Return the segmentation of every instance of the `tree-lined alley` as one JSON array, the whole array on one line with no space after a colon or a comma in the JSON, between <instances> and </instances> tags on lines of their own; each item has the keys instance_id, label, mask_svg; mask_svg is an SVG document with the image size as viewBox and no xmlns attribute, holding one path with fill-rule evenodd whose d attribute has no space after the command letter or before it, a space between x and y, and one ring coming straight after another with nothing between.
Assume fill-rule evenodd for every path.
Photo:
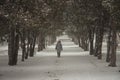
<instances>
[{"instance_id":1,"label":"tree-lined alley","mask_svg":"<svg viewBox=\"0 0 120 80\"><path fill-rule=\"evenodd\" d=\"M22 61L23 61L29 57L33 57L34 56L35 48L36 43L38 46L38 51L42 51L48 44L52 44L56 41L56 37L60 35L64 32L65 32L71 37L73 41L86 51L89 50L91 56L92 55L96 56L98 59L102 59L102 43L104 38L107 34L107 52L106 61L109 62L109 66L115 67L116 65L116 52L118 41L117 37L120 37L119 33L120 27L120 0L0 0L0 38L1 38L0 42L7 41L8 41L8 52L9 60L8 64L11 65L16 65L17 63L18 52L20 47L22 48Z\"/></svg>"}]
</instances>

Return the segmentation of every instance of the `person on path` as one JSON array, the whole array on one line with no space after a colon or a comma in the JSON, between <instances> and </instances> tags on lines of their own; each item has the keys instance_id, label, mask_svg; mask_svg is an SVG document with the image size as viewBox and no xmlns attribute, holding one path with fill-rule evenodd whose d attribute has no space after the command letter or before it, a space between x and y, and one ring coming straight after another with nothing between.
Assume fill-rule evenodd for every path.
<instances>
[{"instance_id":1,"label":"person on path","mask_svg":"<svg viewBox=\"0 0 120 80\"><path fill-rule=\"evenodd\" d=\"M61 52L63 49L60 39L57 43L55 48L57 52L57 57L60 57Z\"/></svg>"}]
</instances>

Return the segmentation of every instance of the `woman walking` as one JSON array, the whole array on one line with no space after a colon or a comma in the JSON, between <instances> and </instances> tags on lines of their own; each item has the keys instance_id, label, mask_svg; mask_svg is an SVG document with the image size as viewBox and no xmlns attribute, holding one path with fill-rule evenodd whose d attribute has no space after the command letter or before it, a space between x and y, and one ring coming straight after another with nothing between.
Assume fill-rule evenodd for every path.
<instances>
[{"instance_id":1,"label":"woman walking","mask_svg":"<svg viewBox=\"0 0 120 80\"><path fill-rule=\"evenodd\" d=\"M55 48L57 52L57 57L60 57L61 51L63 50L62 45L60 39L57 43Z\"/></svg>"}]
</instances>

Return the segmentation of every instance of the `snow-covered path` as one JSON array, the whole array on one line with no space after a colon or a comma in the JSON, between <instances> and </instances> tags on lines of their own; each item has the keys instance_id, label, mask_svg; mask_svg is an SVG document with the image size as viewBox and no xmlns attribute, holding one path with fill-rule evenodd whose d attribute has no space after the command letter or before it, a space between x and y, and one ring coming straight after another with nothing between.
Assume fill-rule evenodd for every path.
<instances>
[{"instance_id":1,"label":"snow-covered path","mask_svg":"<svg viewBox=\"0 0 120 80\"><path fill-rule=\"evenodd\" d=\"M67 38L65 39L63 35L63 37L58 38L62 40L63 48L64 49L61 55L61 58L57 58L56 52L54 48L55 48L55 45L50 46L45 50L41 52L37 52L34 58L30 58L24 62L19 61L17 66L13 66L11 67L7 65L7 56L0 56L0 80L119 80L120 78L120 74L118 71L119 67L111 68L113 67L107 67L108 63L107 63L103 60L97 60L95 57L91 56L88 55L88 52L84 52L82 49L78 48L78 45L75 45L71 40Z\"/></svg>"}]
</instances>

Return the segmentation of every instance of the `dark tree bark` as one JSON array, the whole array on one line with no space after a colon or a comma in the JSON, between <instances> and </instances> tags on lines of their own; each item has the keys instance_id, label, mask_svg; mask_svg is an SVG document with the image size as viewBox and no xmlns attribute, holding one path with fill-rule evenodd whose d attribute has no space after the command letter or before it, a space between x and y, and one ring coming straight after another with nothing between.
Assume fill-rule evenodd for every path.
<instances>
[{"instance_id":1,"label":"dark tree bark","mask_svg":"<svg viewBox=\"0 0 120 80\"><path fill-rule=\"evenodd\" d=\"M36 34L34 32L31 34L30 45L30 52L29 56L32 57L34 57L35 46L36 40Z\"/></svg>"},{"instance_id":2,"label":"dark tree bark","mask_svg":"<svg viewBox=\"0 0 120 80\"><path fill-rule=\"evenodd\" d=\"M106 62L110 62L110 54L111 44L110 46L111 40L110 42L111 38L111 29L109 29L108 34L107 47L107 53L106 58Z\"/></svg>"},{"instance_id":3,"label":"dark tree bark","mask_svg":"<svg viewBox=\"0 0 120 80\"><path fill-rule=\"evenodd\" d=\"M104 27L103 26L99 26L96 34L96 40L95 47L95 51L94 55L97 57L99 58L97 59L102 59L102 45L104 32Z\"/></svg>"},{"instance_id":4,"label":"dark tree bark","mask_svg":"<svg viewBox=\"0 0 120 80\"><path fill-rule=\"evenodd\" d=\"M45 37L43 33L42 32L39 34L38 41L38 51L43 51L41 50L45 49Z\"/></svg>"},{"instance_id":5,"label":"dark tree bark","mask_svg":"<svg viewBox=\"0 0 120 80\"><path fill-rule=\"evenodd\" d=\"M80 48L81 46L80 37L78 36L77 38L79 46Z\"/></svg>"},{"instance_id":6,"label":"dark tree bark","mask_svg":"<svg viewBox=\"0 0 120 80\"><path fill-rule=\"evenodd\" d=\"M8 43L8 52L9 60L8 64L11 65L15 65L13 62L13 54L14 44L13 46L14 42L14 35L15 35L13 27L12 29L11 27L10 31Z\"/></svg>"},{"instance_id":7,"label":"dark tree bark","mask_svg":"<svg viewBox=\"0 0 120 80\"><path fill-rule=\"evenodd\" d=\"M22 61L26 60L25 59L26 51L26 44L25 39L26 41L25 37L26 39L25 34L25 29L23 29L21 35L21 41L22 53Z\"/></svg>"},{"instance_id":8,"label":"dark tree bark","mask_svg":"<svg viewBox=\"0 0 120 80\"><path fill-rule=\"evenodd\" d=\"M82 44L82 49L83 47L84 51L88 51L89 49L88 50L89 46L89 41L87 36L82 36L81 40Z\"/></svg>"},{"instance_id":9,"label":"dark tree bark","mask_svg":"<svg viewBox=\"0 0 120 80\"><path fill-rule=\"evenodd\" d=\"M35 48L36 40L36 36L34 36L32 48L33 57L35 53Z\"/></svg>"},{"instance_id":10,"label":"dark tree bark","mask_svg":"<svg viewBox=\"0 0 120 80\"><path fill-rule=\"evenodd\" d=\"M116 26L112 26L111 29L111 47L110 58L110 62L109 66L114 67L116 67L116 56L117 42L117 35Z\"/></svg>"},{"instance_id":11,"label":"dark tree bark","mask_svg":"<svg viewBox=\"0 0 120 80\"><path fill-rule=\"evenodd\" d=\"M43 50L42 43L42 38L41 33L38 38L38 51L42 51Z\"/></svg>"},{"instance_id":12,"label":"dark tree bark","mask_svg":"<svg viewBox=\"0 0 120 80\"><path fill-rule=\"evenodd\" d=\"M26 52L25 59L28 59L30 52L30 33L31 32L27 31L27 36L26 34L27 38L27 43Z\"/></svg>"},{"instance_id":13,"label":"dark tree bark","mask_svg":"<svg viewBox=\"0 0 120 80\"><path fill-rule=\"evenodd\" d=\"M99 34L98 36L99 32L98 33L99 30L96 26L95 35L95 43L94 56L96 56L97 58L98 52L98 48L99 38Z\"/></svg>"},{"instance_id":14,"label":"dark tree bark","mask_svg":"<svg viewBox=\"0 0 120 80\"><path fill-rule=\"evenodd\" d=\"M11 27L9 36L8 49L8 54L9 60L8 64L12 66L17 64L18 51L19 47L19 40L18 29L16 27L16 29Z\"/></svg>"},{"instance_id":15,"label":"dark tree bark","mask_svg":"<svg viewBox=\"0 0 120 80\"><path fill-rule=\"evenodd\" d=\"M85 50L83 51L88 51L89 49L89 39L88 32L84 32L84 34L82 31L82 34L78 32L75 36L77 40L77 42L80 48L81 47L83 49Z\"/></svg>"},{"instance_id":16,"label":"dark tree bark","mask_svg":"<svg viewBox=\"0 0 120 80\"><path fill-rule=\"evenodd\" d=\"M94 30L95 29L91 28L89 30L89 35L90 47L90 53L88 54L93 55L94 53Z\"/></svg>"},{"instance_id":17,"label":"dark tree bark","mask_svg":"<svg viewBox=\"0 0 120 80\"><path fill-rule=\"evenodd\" d=\"M31 39L30 42L30 52L29 56L32 57L34 56L33 49L33 39Z\"/></svg>"},{"instance_id":18,"label":"dark tree bark","mask_svg":"<svg viewBox=\"0 0 120 80\"><path fill-rule=\"evenodd\" d=\"M45 48L45 36L43 34L42 41L42 46L44 50Z\"/></svg>"},{"instance_id":19,"label":"dark tree bark","mask_svg":"<svg viewBox=\"0 0 120 80\"><path fill-rule=\"evenodd\" d=\"M98 56L97 54L98 58L98 59L102 59L102 45L104 33L104 31L103 26L100 30L99 38L99 42L98 51Z\"/></svg>"},{"instance_id":20,"label":"dark tree bark","mask_svg":"<svg viewBox=\"0 0 120 80\"><path fill-rule=\"evenodd\" d=\"M15 47L14 51L15 49L14 53L14 57L15 63L14 63L16 66L17 62L18 55L19 45L19 37L18 33L15 37L15 41L14 46L15 44L14 49Z\"/></svg>"}]
</instances>

